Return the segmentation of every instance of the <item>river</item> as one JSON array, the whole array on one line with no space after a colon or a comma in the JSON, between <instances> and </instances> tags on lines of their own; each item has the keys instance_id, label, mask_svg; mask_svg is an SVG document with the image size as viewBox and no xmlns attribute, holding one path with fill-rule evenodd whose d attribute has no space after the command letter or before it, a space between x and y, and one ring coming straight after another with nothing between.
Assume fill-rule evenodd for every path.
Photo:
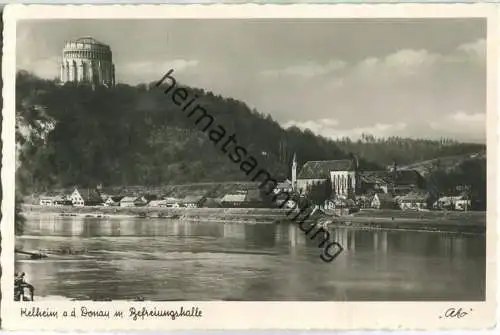
<instances>
[{"instance_id":1,"label":"river","mask_svg":"<svg viewBox=\"0 0 500 335\"><path fill-rule=\"evenodd\" d=\"M16 246L25 250L54 249L70 248L74 250L85 250L86 254L53 256L42 260L30 260L16 255L16 271L24 271L36 290L35 295L44 299L119 300L139 299L152 300L178 300L281 301L285 300L306 301L404 301L485 300L485 236L403 231L371 231L346 228L330 230L332 235L346 250L332 262L326 263L320 259L321 249L294 225L190 222L162 219L118 218L103 219L68 217L59 217L52 214L28 215L24 235L16 238Z\"/></svg>"}]
</instances>

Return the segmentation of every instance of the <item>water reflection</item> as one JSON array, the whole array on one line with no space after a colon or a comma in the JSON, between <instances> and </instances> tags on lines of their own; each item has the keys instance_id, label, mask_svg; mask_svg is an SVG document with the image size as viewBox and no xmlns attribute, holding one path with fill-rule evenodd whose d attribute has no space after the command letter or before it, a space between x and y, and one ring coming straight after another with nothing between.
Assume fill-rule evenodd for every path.
<instances>
[{"instance_id":1,"label":"water reflection","mask_svg":"<svg viewBox=\"0 0 500 335\"><path fill-rule=\"evenodd\" d=\"M319 257L318 240L311 240L294 225L244 224L197 222L182 222L177 220L120 218L100 219L44 215L37 217L29 217L26 226L26 235L18 239L17 244L25 250L68 248L89 250L87 255L52 256L45 260L17 259L16 270L27 272L39 295L62 296L78 299L131 299L140 296L150 300L422 300L484 300L485 274L485 236L414 232L374 231L347 229L331 229L330 236L344 247L344 252L331 263L324 263Z\"/></svg>"}]
</instances>

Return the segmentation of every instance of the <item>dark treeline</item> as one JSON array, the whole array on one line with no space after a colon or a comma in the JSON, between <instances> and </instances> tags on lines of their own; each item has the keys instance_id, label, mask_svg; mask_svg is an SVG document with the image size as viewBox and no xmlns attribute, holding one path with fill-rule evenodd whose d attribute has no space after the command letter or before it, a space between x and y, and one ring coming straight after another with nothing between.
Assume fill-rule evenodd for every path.
<instances>
[{"instance_id":1,"label":"dark treeline","mask_svg":"<svg viewBox=\"0 0 500 335\"><path fill-rule=\"evenodd\" d=\"M404 165L445 156L454 156L480 152L485 152L486 148L485 144L471 143L463 143L445 138L438 140L405 138L399 137L378 138L369 134L362 134L361 138L355 141L348 138L344 138L336 140L336 144L344 151L352 152L365 159L379 164L385 166L391 165L395 162L399 165Z\"/></svg>"},{"instance_id":2,"label":"dark treeline","mask_svg":"<svg viewBox=\"0 0 500 335\"><path fill-rule=\"evenodd\" d=\"M21 70L17 75L16 86L16 99L17 139L19 147L18 163L22 166L17 172L18 184L24 193L72 186L119 185L153 185L211 181L244 181L248 178L240 169L223 155L180 109L153 84L133 86L119 85L113 88L93 88L68 84L60 86L54 80L44 80ZM290 168L293 152L297 153L299 167L309 160L347 159L352 151L359 156L361 169L383 169L388 162L410 163L422 159L429 159L446 155L478 151L478 146L451 142L396 139L351 142L347 141L333 141L293 127L285 130L268 115L261 114L239 101L215 95L211 92L195 89L189 91L199 96L198 102L214 117L216 123L235 133L238 142L244 145L257 160L260 168L265 168L277 179L290 177Z\"/></svg>"},{"instance_id":3,"label":"dark treeline","mask_svg":"<svg viewBox=\"0 0 500 335\"><path fill-rule=\"evenodd\" d=\"M450 195L462 193L466 194L470 197L472 208L479 210L485 210L487 202L487 162L485 158L466 160L453 169L449 170L443 169L438 159L434 164L427 178L428 189L435 200L444 195Z\"/></svg>"}]
</instances>

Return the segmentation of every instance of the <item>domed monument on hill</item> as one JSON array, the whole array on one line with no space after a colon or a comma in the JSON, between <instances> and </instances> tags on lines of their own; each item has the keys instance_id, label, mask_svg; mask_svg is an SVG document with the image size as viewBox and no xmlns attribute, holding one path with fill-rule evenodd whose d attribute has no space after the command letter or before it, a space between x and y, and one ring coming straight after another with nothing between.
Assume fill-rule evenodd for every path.
<instances>
[{"instance_id":1,"label":"domed monument on hill","mask_svg":"<svg viewBox=\"0 0 500 335\"><path fill-rule=\"evenodd\" d=\"M63 49L63 53L62 62L60 68L60 79L62 83L70 82L79 83L84 83L98 86L99 85L110 87L115 85L115 69L112 60L112 53L110 47L90 37L83 37L75 40L67 41Z\"/></svg>"}]
</instances>

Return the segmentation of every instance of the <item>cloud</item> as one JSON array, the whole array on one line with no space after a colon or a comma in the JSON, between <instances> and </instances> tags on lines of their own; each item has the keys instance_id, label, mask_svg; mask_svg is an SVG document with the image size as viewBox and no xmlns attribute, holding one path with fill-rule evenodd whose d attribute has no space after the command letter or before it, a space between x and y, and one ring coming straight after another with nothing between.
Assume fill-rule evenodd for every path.
<instances>
[{"instance_id":1,"label":"cloud","mask_svg":"<svg viewBox=\"0 0 500 335\"><path fill-rule=\"evenodd\" d=\"M369 133L377 136L448 137L466 140L484 138L485 131L484 122L485 114L476 111L486 110L486 93L485 40L480 39L460 44L446 52L431 51L421 48L402 48L386 55L368 56L350 63L339 60L323 63L306 62L302 68L297 65L278 71L267 70L267 74L281 74L274 77L268 76L264 86L269 88L263 96L255 98L263 104L255 104L259 110L272 111L276 118L286 127L294 125L302 129L307 128L314 132L327 137L335 138L346 136L357 138L363 133ZM307 77L307 84L296 79L299 74L303 78ZM325 124L324 119L336 120L335 124ZM327 64L342 64L342 66L330 66L330 72ZM467 122L473 122L474 126L466 127ZM454 125L450 129L450 122Z\"/></svg>"},{"instance_id":2,"label":"cloud","mask_svg":"<svg viewBox=\"0 0 500 335\"><path fill-rule=\"evenodd\" d=\"M484 142L486 138L486 113L467 113L463 111L458 111L429 122L429 128L443 137L459 137L465 140L476 142Z\"/></svg>"},{"instance_id":3,"label":"cloud","mask_svg":"<svg viewBox=\"0 0 500 335\"><path fill-rule=\"evenodd\" d=\"M446 54L442 54L422 49L401 49L385 56L381 57L368 57L356 63L350 65L345 61L338 59L333 59L325 63L319 63L310 61L281 69L270 69L260 72L264 75L287 76L297 76L310 77L321 76L341 70L346 70L347 75L360 74L372 75L382 73L395 75L406 74L421 74L421 71L438 66L443 62L460 60L465 61L477 61L485 63L486 59L486 39L477 39L477 40L459 45L456 49L451 52Z\"/></svg>"},{"instance_id":4,"label":"cloud","mask_svg":"<svg viewBox=\"0 0 500 335\"><path fill-rule=\"evenodd\" d=\"M198 60L190 59L174 59L176 60L164 61L144 61L120 63L116 63L115 66L117 69L117 76L120 82L132 82L132 78L141 82L149 82L157 79L161 74L166 72L172 68L176 74L182 73L198 67L200 62Z\"/></svg>"},{"instance_id":5,"label":"cloud","mask_svg":"<svg viewBox=\"0 0 500 335\"><path fill-rule=\"evenodd\" d=\"M324 64L320 64L312 62L308 62L303 64L290 66L283 69L273 70L265 70L261 72L262 75L267 76L296 76L310 78L317 76L325 75L342 69L346 67L346 62L339 60L334 59Z\"/></svg>"},{"instance_id":6,"label":"cloud","mask_svg":"<svg viewBox=\"0 0 500 335\"><path fill-rule=\"evenodd\" d=\"M483 123L486 121L486 114L484 113L480 113L468 114L462 111L459 111L455 113L450 115L449 114L449 118L459 123L472 123L476 122Z\"/></svg>"},{"instance_id":7,"label":"cloud","mask_svg":"<svg viewBox=\"0 0 500 335\"><path fill-rule=\"evenodd\" d=\"M487 49L486 40L484 39L479 39L469 43L465 43L456 48L457 53L461 53L466 56L466 58L474 59L480 62L485 62L486 58L486 53Z\"/></svg>"},{"instance_id":8,"label":"cloud","mask_svg":"<svg viewBox=\"0 0 500 335\"><path fill-rule=\"evenodd\" d=\"M189 68L198 66L199 62L200 61L194 60L175 59L177 60L154 62L156 61L151 61L129 62L122 65L121 69L124 73L131 74L135 74L140 75L144 73L151 73L153 72L157 74L170 69L174 69L175 72L181 72Z\"/></svg>"}]
</instances>

